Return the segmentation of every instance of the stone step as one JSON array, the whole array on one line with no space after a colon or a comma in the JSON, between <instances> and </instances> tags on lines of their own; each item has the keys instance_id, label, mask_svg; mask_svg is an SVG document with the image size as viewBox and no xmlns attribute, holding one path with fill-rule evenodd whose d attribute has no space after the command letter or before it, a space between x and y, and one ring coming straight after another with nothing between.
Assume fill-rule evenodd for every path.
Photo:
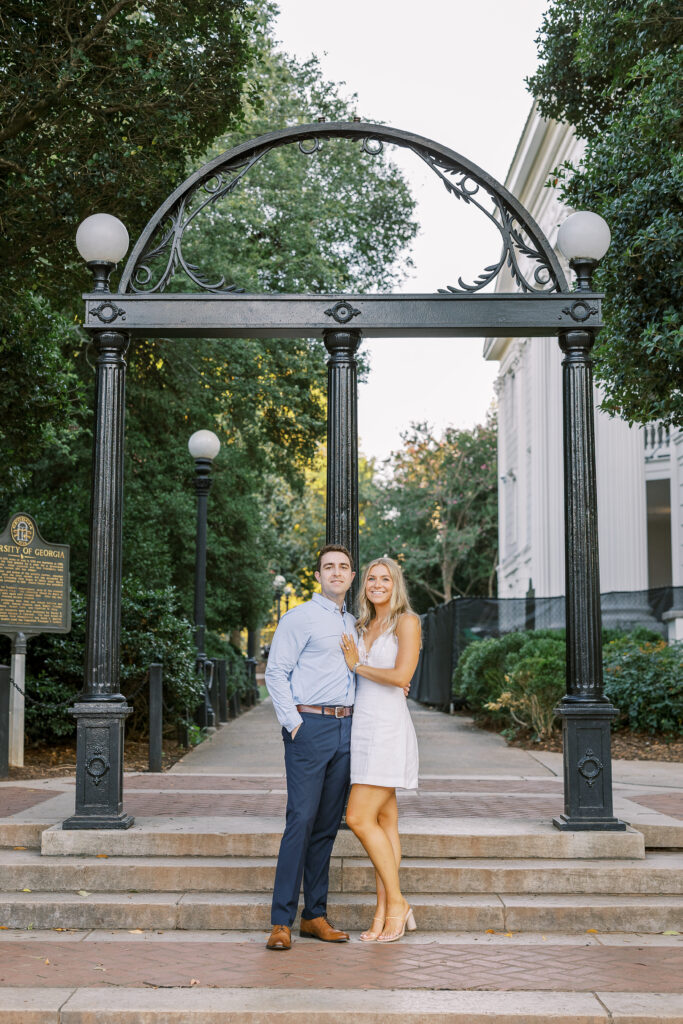
<instances>
[{"instance_id":1,"label":"stone step","mask_svg":"<svg viewBox=\"0 0 683 1024\"><path fill-rule=\"evenodd\" d=\"M683 1019L683 999L680 995L626 992L524 991L475 991L452 989L447 991L403 990L283 988L226 989L186 988L161 989L92 987L88 988L4 988L0 1024L130 1024L243 1024L330 1024L609 1024L680 1024Z\"/></svg>"},{"instance_id":2,"label":"stone step","mask_svg":"<svg viewBox=\"0 0 683 1024\"><path fill-rule=\"evenodd\" d=\"M404 858L400 869L403 888L416 893L542 893L563 892L617 894L622 893L683 894L683 853L667 852L649 854L646 860L510 860L488 859ZM166 892L191 891L218 892L271 891L274 883L276 859L263 857L87 857L41 856L36 850L14 851L0 851L0 890L11 892L26 888L52 892L82 889L113 892L140 891ZM375 887L374 870L368 858L332 857L330 872L330 892L371 893Z\"/></svg>"},{"instance_id":3,"label":"stone step","mask_svg":"<svg viewBox=\"0 0 683 1024\"><path fill-rule=\"evenodd\" d=\"M503 894L415 894L406 889L405 895L412 905L419 928L425 931L478 931L495 930L580 933L592 928L600 932L641 932L651 934L670 930L683 931L683 895ZM146 892L110 893L82 891L83 893L22 892L0 894L0 927L48 929L52 928L101 929L268 930L270 919L270 893ZM355 931L368 926L372 903L370 895L331 893L328 907L331 918L339 925Z\"/></svg>"},{"instance_id":4,"label":"stone step","mask_svg":"<svg viewBox=\"0 0 683 1024\"><path fill-rule=\"evenodd\" d=\"M489 819L429 819L418 825L413 821L407 821L401 830L402 849L405 857L458 858L573 859L596 858L622 859L645 858L644 836L634 829L618 832L560 832L549 822L523 822ZM207 828L205 820L184 818L170 826L137 824L127 830L64 830L58 824L42 832L41 851L46 856L100 855L137 857L164 856L176 857L189 856L211 857L234 856L277 857L282 833L282 822L259 819L219 819L215 829ZM363 850L357 838L348 830L341 830L335 842L333 855L338 857L363 856Z\"/></svg>"}]
</instances>

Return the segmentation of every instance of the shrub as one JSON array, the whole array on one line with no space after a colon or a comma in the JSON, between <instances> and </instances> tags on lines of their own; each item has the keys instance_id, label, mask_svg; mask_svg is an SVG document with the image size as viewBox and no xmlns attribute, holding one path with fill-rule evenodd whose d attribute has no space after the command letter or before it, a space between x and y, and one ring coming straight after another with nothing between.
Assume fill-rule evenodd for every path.
<instances>
[{"instance_id":1,"label":"shrub","mask_svg":"<svg viewBox=\"0 0 683 1024\"><path fill-rule=\"evenodd\" d=\"M683 643L667 645L660 637L647 639L641 630L607 643L603 652L605 692L620 713L615 725L649 733L683 734Z\"/></svg>"},{"instance_id":2,"label":"shrub","mask_svg":"<svg viewBox=\"0 0 683 1024\"><path fill-rule=\"evenodd\" d=\"M555 718L554 709L565 692L565 639L557 636L540 636L532 632L525 634L527 638L518 651L510 653L506 659L505 687L498 697L485 705L490 711L508 711L512 720L514 733L519 727L529 729L537 739L547 739L553 731Z\"/></svg>"},{"instance_id":3,"label":"shrub","mask_svg":"<svg viewBox=\"0 0 683 1024\"><path fill-rule=\"evenodd\" d=\"M454 695L464 701L475 717L500 719L505 716L498 714L486 715L485 706L490 702L495 700L505 688L505 663L508 655L520 649L524 641L525 633L510 633L497 638L492 638L476 641L468 645L460 656L454 675L453 688Z\"/></svg>"},{"instance_id":4,"label":"shrub","mask_svg":"<svg viewBox=\"0 0 683 1024\"><path fill-rule=\"evenodd\" d=\"M465 699L475 718L508 724L505 732L514 734L521 727L529 728L538 738L548 737L554 726L554 708L565 692L565 630L539 630L534 632L512 633L496 639L479 640L469 645L462 654L454 676L454 694ZM629 632L613 629L603 631L603 663L606 694L620 712L615 726L654 733L683 734L683 644L667 645L657 633L643 626Z\"/></svg>"},{"instance_id":5,"label":"shrub","mask_svg":"<svg viewBox=\"0 0 683 1024\"><path fill-rule=\"evenodd\" d=\"M193 708L199 703L201 684L194 671L195 655L192 626L178 610L177 592L171 586L153 589L131 576L123 581L121 645L121 692L132 700L134 711L127 721L127 734L134 736L146 735L148 731L148 689L146 683L150 662L163 663L165 722L169 726L183 719L188 707ZM72 592L72 628L70 634L42 635L30 640L28 646L26 692L30 699L26 705L26 731L29 739L51 741L73 736L75 732L75 721L69 710L82 687L85 640L85 599L80 593Z\"/></svg>"}]
</instances>

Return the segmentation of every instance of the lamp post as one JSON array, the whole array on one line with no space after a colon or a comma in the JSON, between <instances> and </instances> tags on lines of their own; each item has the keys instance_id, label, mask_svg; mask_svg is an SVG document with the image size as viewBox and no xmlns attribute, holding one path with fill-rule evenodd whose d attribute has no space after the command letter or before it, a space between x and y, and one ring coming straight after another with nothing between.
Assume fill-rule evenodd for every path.
<instances>
[{"instance_id":1,"label":"lamp post","mask_svg":"<svg viewBox=\"0 0 683 1024\"><path fill-rule=\"evenodd\" d=\"M273 587L275 591L276 601L276 622L279 623L281 615L281 596L286 583L285 577L279 574L273 578Z\"/></svg>"},{"instance_id":2,"label":"lamp post","mask_svg":"<svg viewBox=\"0 0 683 1024\"><path fill-rule=\"evenodd\" d=\"M77 720L77 767L74 815L63 821L63 829L129 828L135 820L122 809L123 783L124 720L132 711L119 689L121 593L121 549L123 502L123 463L126 353L130 337L125 332L107 327L91 331L96 360L92 474L84 679L83 687L71 712ZM84 220L77 230L76 245L94 278L93 292L103 295L98 307L100 320L105 326L116 319L118 306L107 301L110 274L129 248L128 232L122 222L108 214L96 214Z\"/></svg>"},{"instance_id":3,"label":"lamp post","mask_svg":"<svg viewBox=\"0 0 683 1024\"><path fill-rule=\"evenodd\" d=\"M603 691L601 623L592 366L591 352L596 331L581 324L591 316L592 273L610 245L609 225L595 213L578 212L569 216L559 229L557 243L577 275L577 299L571 307L577 326L559 332L559 343L563 353L563 413L566 606L566 693L556 710L562 720L565 810L553 823L560 830L624 830L626 825L613 816L611 767L610 724L617 712Z\"/></svg>"},{"instance_id":4,"label":"lamp post","mask_svg":"<svg viewBox=\"0 0 683 1024\"><path fill-rule=\"evenodd\" d=\"M216 434L208 430L199 430L192 434L188 442L188 449L195 462L195 490L197 501L194 620L195 624L196 667L203 681L204 716L208 725L213 722L213 709L206 690L205 613L206 582L207 522L208 494L212 484L211 473L213 462L220 450L220 442Z\"/></svg>"},{"instance_id":5,"label":"lamp post","mask_svg":"<svg viewBox=\"0 0 683 1024\"><path fill-rule=\"evenodd\" d=\"M289 609L289 605L291 596L294 592L293 586L288 582L284 588L285 606L285 614Z\"/></svg>"}]
</instances>

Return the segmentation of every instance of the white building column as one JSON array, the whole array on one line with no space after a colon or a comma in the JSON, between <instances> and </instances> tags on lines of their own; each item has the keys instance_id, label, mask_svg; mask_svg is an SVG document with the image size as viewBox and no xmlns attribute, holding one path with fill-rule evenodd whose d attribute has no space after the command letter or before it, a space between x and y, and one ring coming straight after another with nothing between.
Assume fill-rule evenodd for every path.
<instances>
[{"instance_id":1,"label":"white building column","mask_svg":"<svg viewBox=\"0 0 683 1024\"><path fill-rule=\"evenodd\" d=\"M647 601L648 575L647 548L647 512L643 434L638 427L630 427L625 421L596 411L595 423L596 433L596 462L601 593L623 592L619 599L603 601L603 622L604 626L633 625L640 622L651 627L656 626ZM595 396L596 410L602 396L596 389Z\"/></svg>"}]
</instances>

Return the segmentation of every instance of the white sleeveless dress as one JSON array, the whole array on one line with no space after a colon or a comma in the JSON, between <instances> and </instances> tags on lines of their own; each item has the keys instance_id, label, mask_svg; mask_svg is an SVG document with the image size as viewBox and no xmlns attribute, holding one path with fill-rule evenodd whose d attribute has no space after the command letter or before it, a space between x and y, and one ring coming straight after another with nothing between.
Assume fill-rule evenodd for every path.
<instances>
[{"instance_id":1,"label":"white sleeveless dress","mask_svg":"<svg viewBox=\"0 0 683 1024\"><path fill-rule=\"evenodd\" d=\"M411 790L418 789L418 749L415 731L402 688L378 683L357 675L351 738L351 784L357 783ZM393 668L397 657L398 641L394 633L384 632L373 643L368 656L362 636L359 641L359 653L362 663L379 668Z\"/></svg>"}]
</instances>

